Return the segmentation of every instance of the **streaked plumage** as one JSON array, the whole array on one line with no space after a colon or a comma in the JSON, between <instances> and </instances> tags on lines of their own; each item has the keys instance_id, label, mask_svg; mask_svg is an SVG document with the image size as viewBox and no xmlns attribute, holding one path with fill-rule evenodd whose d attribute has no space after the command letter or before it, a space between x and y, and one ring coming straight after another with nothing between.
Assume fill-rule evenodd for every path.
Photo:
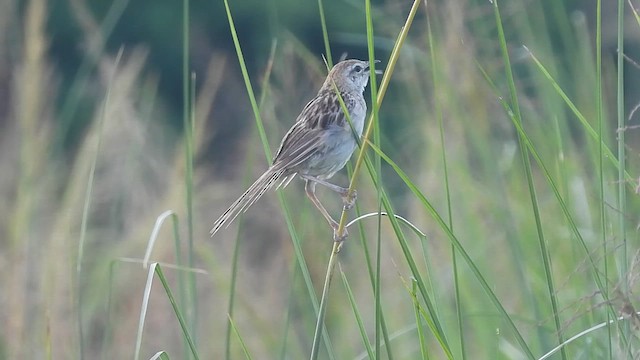
<instances>
[{"instance_id":1,"label":"streaked plumage","mask_svg":"<svg viewBox=\"0 0 640 360\"><path fill-rule=\"evenodd\" d=\"M357 145L353 132L341 107L336 89L337 88L349 112L349 117L358 137L362 134L366 112L366 104L363 94L369 78L369 62L357 60L345 60L335 65L329 73L323 85L316 96L304 108L294 124L284 137L271 165L216 221L211 231L211 237L222 227L231 223L240 213L245 211L259 199L265 192L274 187L285 186L299 174L306 182L305 192L334 229L334 238L339 237L335 232L337 225L315 196L315 184L319 183L341 194L347 208L352 206L356 196L347 194L347 190L324 181L330 178L346 164Z\"/></svg>"}]
</instances>

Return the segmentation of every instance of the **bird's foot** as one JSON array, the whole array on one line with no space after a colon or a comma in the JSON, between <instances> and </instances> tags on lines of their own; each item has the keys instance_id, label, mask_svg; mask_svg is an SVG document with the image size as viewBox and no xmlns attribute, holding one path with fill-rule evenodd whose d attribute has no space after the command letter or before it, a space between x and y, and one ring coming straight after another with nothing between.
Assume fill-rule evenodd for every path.
<instances>
[{"instance_id":1,"label":"bird's foot","mask_svg":"<svg viewBox=\"0 0 640 360\"><path fill-rule=\"evenodd\" d=\"M340 243L344 241L348 236L348 232L345 226L343 228L341 233L337 232L339 231L339 227L337 226L332 229L334 230L333 237L334 242L338 242Z\"/></svg>"},{"instance_id":2,"label":"bird's foot","mask_svg":"<svg viewBox=\"0 0 640 360\"><path fill-rule=\"evenodd\" d=\"M343 205L344 210L347 211L351 209L355 204L357 197L357 191L354 189L350 191L347 189L345 194L342 195Z\"/></svg>"}]
</instances>

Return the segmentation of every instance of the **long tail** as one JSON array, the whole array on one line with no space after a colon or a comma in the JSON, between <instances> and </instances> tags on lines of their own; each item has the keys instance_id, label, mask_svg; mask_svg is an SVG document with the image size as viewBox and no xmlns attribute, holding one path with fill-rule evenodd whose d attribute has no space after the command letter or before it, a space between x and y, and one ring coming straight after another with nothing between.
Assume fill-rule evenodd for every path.
<instances>
[{"instance_id":1,"label":"long tail","mask_svg":"<svg viewBox=\"0 0 640 360\"><path fill-rule=\"evenodd\" d=\"M261 176L215 221L213 228L209 231L212 237L224 226L228 226L240 213L244 212L259 199L260 199L265 192L270 189L281 180L286 181L288 176L283 177L285 174L285 170L281 169L275 169L271 167Z\"/></svg>"}]
</instances>

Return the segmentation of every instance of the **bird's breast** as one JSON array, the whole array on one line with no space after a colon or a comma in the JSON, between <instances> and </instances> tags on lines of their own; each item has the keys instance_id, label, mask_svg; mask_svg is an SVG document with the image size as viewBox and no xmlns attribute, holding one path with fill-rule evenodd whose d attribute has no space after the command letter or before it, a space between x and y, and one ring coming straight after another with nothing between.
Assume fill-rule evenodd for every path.
<instances>
[{"instance_id":1,"label":"bird's breast","mask_svg":"<svg viewBox=\"0 0 640 360\"><path fill-rule=\"evenodd\" d=\"M356 133L360 136L362 134L366 115L366 103L364 99L360 93L359 95L355 96L351 96L345 97L349 100L346 104L349 111L349 117ZM350 125L346 121L343 125L345 129L351 131Z\"/></svg>"}]
</instances>

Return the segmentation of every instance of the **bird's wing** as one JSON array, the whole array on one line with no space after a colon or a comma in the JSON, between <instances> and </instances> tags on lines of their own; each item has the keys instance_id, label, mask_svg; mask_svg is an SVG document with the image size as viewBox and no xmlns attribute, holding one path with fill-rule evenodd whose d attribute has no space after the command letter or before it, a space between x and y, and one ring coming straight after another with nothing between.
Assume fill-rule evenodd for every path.
<instances>
[{"instance_id":1,"label":"bird's wing","mask_svg":"<svg viewBox=\"0 0 640 360\"><path fill-rule=\"evenodd\" d=\"M332 97L330 94L320 94L306 105L293 126L284 137L274 158L273 165L279 168L291 168L296 166L303 162L318 151L322 146L324 141L323 134L328 127L334 125L344 126L346 122L346 118L335 93Z\"/></svg>"},{"instance_id":2,"label":"bird's wing","mask_svg":"<svg viewBox=\"0 0 640 360\"><path fill-rule=\"evenodd\" d=\"M320 150L324 142L322 129L309 129L296 123L284 138L279 150L273 162L273 167L279 169L291 169L299 165Z\"/></svg>"}]
</instances>

